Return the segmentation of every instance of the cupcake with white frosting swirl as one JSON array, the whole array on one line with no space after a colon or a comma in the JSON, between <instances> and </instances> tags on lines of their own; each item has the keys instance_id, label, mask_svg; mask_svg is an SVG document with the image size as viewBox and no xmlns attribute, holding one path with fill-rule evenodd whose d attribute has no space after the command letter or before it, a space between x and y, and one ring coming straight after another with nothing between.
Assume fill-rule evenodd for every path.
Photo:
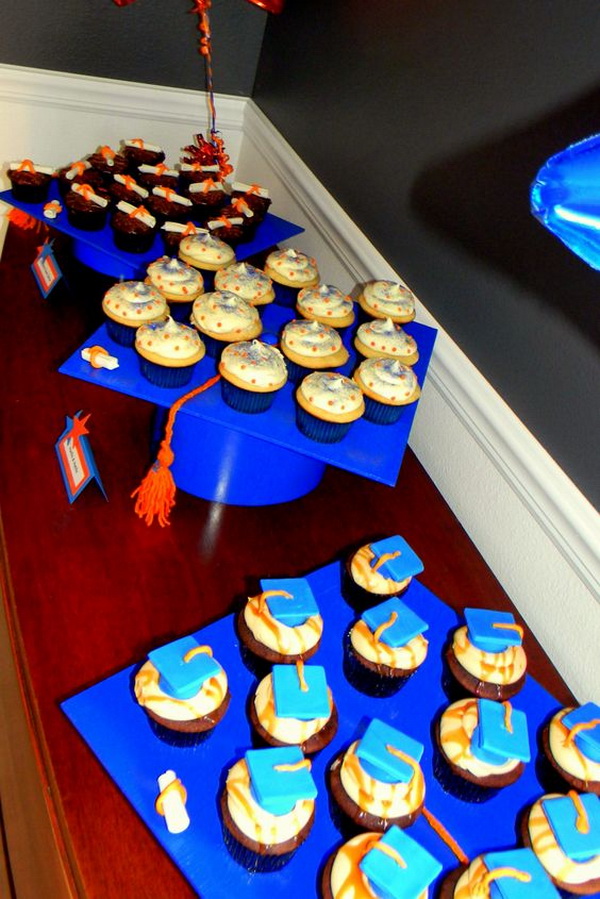
<instances>
[{"instance_id":1,"label":"cupcake with white frosting swirl","mask_svg":"<svg viewBox=\"0 0 600 899\"><path fill-rule=\"evenodd\" d=\"M226 291L213 291L198 297L194 302L192 309L191 322L200 332L205 342L208 354L216 359L223 348L229 343L250 340L259 336L262 330L262 324L257 310L236 295Z\"/></svg>"},{"instance_id":2,"label":"cupcake with white frosting swirl","mask_svg":"<svg viewBox=\"0 0 600 899\"><path fill-rule=\"evenodd\" d=\"M355 337L354 344L357 350L365 357L383 357L397 359L407 365L414 365L418 360L419 356L416 342L414 338L397 325L389 318L367 322L359 326Z\"/></svg>"},{"instance_id":3,"label":"cupcake with white frosting swirl","mask_svg":"<svg viewBox=\"0 0 600 899\"><path fill-rule=\"evenodd\" d=\"M344 438L354 422L364 414L364 402L362 393L354 381L341 375L329 372L314 372L303 379L296 392L297 406L297 424L300 431L310 439L325 443L336 443Z\"/></svg>"},{"instance_id":4,"label":"cupcake with white frosting swirl","mask_svg":"<svg viewBox=\"0 0 600 899\"><path fill-rule=\"evenodd\" d=\"M351 298L336 287L331 285L322 284L317 287L304 288L298 293L296 307L299 314L309 320L321 322L335 328L342 328L347 327L353 323L355 317L354 310L354 304Z\"/></svg>"},{"instance_id":5,"label":"cupcake with white frosting swirl","mask_svg":"<svg viewBox=\"0 0 600 899\"><path fill-rule=\"evenodd\" d=\"M223 350L219 364L219 372L221 376L221 386L223 399L229 406L241 412L256 413L265 411L271 406L277 392L283 387L287 380L287 370L282 354L274 347L255 339L250 341L241 341L227 345Z\"/></svg>"},{"instance_id":6,"label":"cupcake with white frosting swirl","mask_svg":"<svg viewBox=\"0 0 600 899\"><path fill-rule=\"evenodd\" d=\"M140 358L142 374L153 384L163 387L180 387L190 382L195 365L204 357L205 349L197 331L193 328L175 321L169 316L165 321L148 323L137 329L135 341L135 348Z\"/></svg>"},{"instance_id":7,"label":"cupcake with white frosting swirl","mask_svg":"<svg viewBox=\"0 0 600 899\"><path fill-rule=\"evenodd\" d=\"M192 302L204 292L204 284L202 275L198 270L175 258L167 256L163 256L148 266L146 281L158 289L168 302L172 313L179 320L189 319Z\"/></svg>"},{"instance_id":8,"label":"cupcake with white frosting swirl","mask_svg":"<svg viewBox=\"0 0 600 899\"><path fill-rule=\"evenodd\" d=\"M317 286L320 279L315 259L293 248L286 248L273 251L267 257L264 268L265 273L270 277L275 284L275 288L278 301L283 305L294 307L299 291L304 288Z\"/></svg>"},{"instance_id":9,"label":"cupcake with white frosting swirl","mask_svg":"<svg viewBox=\"0 0 600 899\"><path fill-rule=\"evenodd\" d=\"M316 321L309 321L302 319L289 321L283 329L281 337L281 349L288 362L289 379L298 384L308 374L315 370L335 369L341 367L348 361L349 355L338 332L334 328Z\"/></svg>"},{"instance_id":10,"label":"cupcake with white frosting swirl","mask_svg":"<svg viewBox=\"0 0 600 899\"><path fill-rule=\"evenodd\" d=\"M413 369L395 359L373 357L365 359L354 373L353 377L363 393L365 401L365 419L377 424L393 424L400 418L404 407L418 400L420 396L420 388Z\"/></svg>"},{"instance_id":11,"label":"cupcake with white frosting swirl","mask_svg":"<svg viewBox=\"0 0 600 899\"><path fill-rule=\"evenodd\" d=\"M215 276L215 288L219 290L225 290L235 294L253 306L259 306L271 303L274 298L274 293L271 279L261 270L245 262L238 262L218 271Z\"/></svg>"},{"instance_id":12,"label":"cupcake with white frosting swirl","mask_svg":"<svg viewBox=\"0 0 600 899\"><path fill-rule=\"evenodd\" d=\"M168 312L166 300L156 288L141 281L122 281L114 285L105 293L102 303L102 309L107 318L107 331L110 337L122 346L134 346L136 331L142 324L157 321L164 320Z\"/></svg>"},{"instance_id":13,"label":"cupcake with white frosting swirl","mask_svg":"<svg viewBox=\"0 0 600 899\"><path fill-rule=\"evenodd\" d=\"M381 319L390 318L393 322L401 324L412 321L415 317L415 297L411 290L404 284L387 280L375 280L367 283L358 298L358 303L365 312L374 318Z\"/></svg>"},{"instance_id":14,"label":"cupcake with white frosting swirl","mask_svg":"<svg viewBox=\"0 0 600 899\"><path fill-rule=\"evenodd\" d=\"M235 252L229 245L205 231L183 237L179 244L178 253L180 260L202 271L205 281L205 288L212 286L214 276L207 277L209 273L225 268L235 262Z\"/></svg>"}]
</instances>

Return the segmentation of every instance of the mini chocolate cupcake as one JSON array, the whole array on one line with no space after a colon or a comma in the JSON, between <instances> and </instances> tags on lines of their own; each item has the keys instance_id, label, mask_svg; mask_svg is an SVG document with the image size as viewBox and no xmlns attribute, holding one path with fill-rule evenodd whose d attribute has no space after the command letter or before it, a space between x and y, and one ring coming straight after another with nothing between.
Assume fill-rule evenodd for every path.
<instances>
[{"instance_id":1,"label":"mini chocolate cupcake","mask_svg":"<svg viewBox=\"0 0 600 899\"><path fill-rule=\"evenodd\" d=\"M311 764L297 747L251 749L229 769L220 804L225 845L234 860L250 873L274 871L286 865L309 835L314 821L317 788L311 774Z\"/></svg>"},{"instance_id":2,"label":"mini chocolate cupcake","mask_svg":"<svg viewBox=\"0 0 600 899\"><path fill-rule=\"evenodd\" d=\"M148 653L148 658L137 671L134 681L135 698L152 723L153 729L157 735L173 745L191 745L203 738L223 719L230 701L227 675L222 667L214 657L210 647L199 643L193 635L181 638Z\"/></svg>"},{"instance_id":3,"label":"mini chocolate cupcake","mask_svg":"<svg viewBox=\"0 0 600 899\"><path fill-rule=\"evenodd\" d=\"M110 183L113 177L118 174L125 174L128 169L128 162L125 156L121 153L115 151L109 146L100 146L100 147L88 157L88 160L95 171L99 172L105 180L105 183Z\"/></svg>"},{"instance_id":4,"label":"mini chocolate cupcake","mask_svg":"<svg viewBox=\"0 0 600 899\"><path fill-rule=\"evenodd\" d=\"M402 829L392 826L384 834L369 832L357 835L338 848L327 860L321 879L321 899L370 899L428 899L430 886L442 870L442 864Z\"/></svg>"},{"instance_id":5,"label":"mini chocolate cupcake","mask_svg":"<svg viewBox=\"0 0 600 899\"><path fill-rule=\"evenodd\" d=\"M87 231L99 231L105 226L109 204L107 197L96 193L94 187L90 184L79 184L75 183L65 197L68 221L74 227Z\"/></svg>"},{"instance_id":6,"label":"mini chocolate cupcake","mask_svg":"<svg viewBox=\"0 0 600 899\"><path fill-rule=\"evenodd\" d=\"M596 895L600 890L600 798L595 794L570 791L566 795L555 793L547 794L536 800L523 817L521 832L524 845L532 850L553 884L567 895Z\"/></svg>"},{"instance_id":7,"label":"mini chocolate cupcake","mask_svg":"<svg viewBox=\"0 0 600 899\"><path fill-rule=\"evenodd\" d=\"M57 173L59 193L63 198L69 193L73 184L90 184L100 196L105 196L104 185L104 181L101 174L91 167L89 162L85 160L79 160L66 167L61 168Z\"/></svg>"},{"instance_id":8,"label":"mini chocolate cupcake","mask_svg":"<svg viewBox=\"0 0 600 899\"><path fill-rule=\"evenodd\" d=\"M347 557L344 567L342 581L343 596L354 609L363 610L393 596L400 596L408 589L413 577L424 570L423 563L405 540L398 534L362 546Z\"/></svg>"},{"instance_id":9,"label":"mini chocolate cupcake","mask_svg":"<svg viewBox=\"0 0 600 899\"><path fill-rule=\"evenodd\" d=\"M263 220L272 202L269 193L268 189L256 184L248 184L240 182L233 182L232 187L232 200L237 199L243 199L253 212L260 222Z\"/></svg>"},{"instance_id":10,"label":"mini chocolate cupcake","mask_svg":"<svg viewBox=\"0 0 600 899\"><path fill-rule=\"evenodd\" d=\"M374 280L366 283L358 298L358 302L365 313L373 318L382 319L391 319L394 323L403 324L412 321L415 317L415 297L411 290L403 284L386 280Z\"/></svg>"},{"instance_id":11,"label":"mini chocolate cupcake","mask_svg":"<svg viewBox=\"0 0 600 899\"><path fill-rule=\"evenodd\" d=\"M334 805L331 810L336 825L345 836L364 830L383 832L394 825L403 828L410 826L421 814L425 796L425 780L420 762L425 747L416 740L375 717L369 723L362 737L336 756L329 769L329 784Z\"/></svg>"},{"instance_id":12,"label":"mini chocolate cupcake","mask_svg":"<svg viewBox=\"0 0 600 899\"><path fill-rule=\"evenodd\" d=\"M397 359L405 365L414 365L419 359L417 344L415 339L389 318L366 322L358 327L354 341L354 346L362 356L369 358L378 357Z\"/></svg>"},{"instance_id":13,"label":"mini chocolate cupcake","mask_svg":"<svg viewBox=\"0 0 600 899\"><path fill-rule=\"evenodd\" d=\"M337 443L345 437L352 426L364 413L364 403L361 391L352 380L334 372L319 372L307 375L301 382L296 391L296 421L298 428L307 438L322 443Z\"/></svg>"},{"instance_id":14,"label":"mini chocolate cupcake","mask_svg":"<svg viewBox=\"0 0 600 899\"><path fill-rule=\"evenodd\" d=\"M193 217L204 224L208 217L223 205L226 196L224 184L219 181L215 181L210 178L204 181L190 184L187 189L185 194L191 201L193 205Z\"/></svg>"},{"instance_id":15,"label":"mini chocolate cupcake","mask_svg":"<svg viewBox=\"0 0 600 899\"><path fill-rule=\"evenodd\" d=\"M139 138L124 140L122 152L126 158L131 171L135 170L141 165L149 165L154 166L164 162L165 157L165 153L159 146L151 144Z\"/></svg>"},{"instance_id":16,"label":"mini chocolate cupcake","mask_svg":"<svg viewBox=\"0 0 600 899\"><path fill-rule=\"evenodd\" d=\"M250 597L237 616L237 630L245 660L253 672L264 676L273 664L294 663L299 660L306 661L316 653L320 645L323 628L323 620L309 583L303 578L262 579L260 583L261 593L254 597Z\"/></svg>"},{"instance_id":17,"label":"mini chocolate cupcake","mask_svg":"<svg viewBox=\"0 0 600 899\"><path fill-rule=\"evenodd\" d=\"M204 356L205 348L196 330L168 317L165 321L151 322L140 326L136 332L135 347L140 359L140 368L143 375L149 382L159 387L176 388L184 386L190 382L195 366Z\"/></svg>"},{"instance_id":18,"label":"mini chocolate cupcake","mask_svg":"<svg viewBox=\"0 0 600 899\"><path fill-rule=\"evenodd\" d=\"M34 164L31 160L27 159L10 163L7 172L14 198L22 202L31 203L42 203L46 200L54 171L52 168Z\"/></svg>"},{"instance_id":19,"label":"mini chocolate cupcake","mask_svg":"<svg viewBox=\"0 0 600 899\"><path fill-rule=\"evenodd\" d=\"M466 623L455 631L445 654L447 665L455 683L448 682L446 688L451 696L470 694L478 697L502 701L509 699L517 694L525 682L527 662L522 644L523 630L516 622L512 613L483 609L465 608L464 613ZM453 689L456 684L460 690Z\"/></svg>"},{"instance_id":20,"label":"mini chocolate cupcake","mask_svg":"<svg viewBox=\"0 0 600 899\"><path fill-rule=\"evenodd\" d=\"M180 244L184 237L192 236L204 231L200 229L192 221L180 222L170 220L164 222L160 227L160 232L166 253L171 256L178 256Z\"/></svg>"},{"instance_id":21,"label":"mini chocolate cupcake","mask_svg":"<svg viewBox=\"0 0 600 899\"><path fill-rule=\"evenodd\" d=\"M544 755L558 779L557 786L564 788L565 783L570 788L583 792L589 792L600 795L600 706L592 701L580 706L567 707L554 714L542 730L542 746Z\"/></svg>"},{"instance_id":22,"label":"mini chocolate cupcake","mask_svg":"<svg viewBox=\"0 0 600 899\"><path fill-rule=\"evenodd\" d=\"M328 686L324 667L312 664L306 665L300 660L294 664L274 665L270 673L260 681L249 703L249 720L259 741L277 747L296 745L306 754L314 754L329 744L336 734L338 725L338 714L331 690Z\"/></svg>"},{"instance_id":23,"label":"mini chocolate cupcake","mask_svg":"<svg viewBox=\"0 0 600 899\"><path fill-rule=\"evenodd\" d=\"M559 894L533 852L529 848L489 852L476 856L470 863L461 865L452 871L442 880L438 894L438 899L480 899L484 897L497 896L503 899L559 899Z\"/></svg>"},{"instance_id":24,"label":"mini chocolate cupcake","mask_svg":"<svg viewBox=\"0 0 600 899\"><path fill-rule=\"evenodd\" d=\"M157 224L156 220L145 207L141 206L136 207L121 200L117 205L117 209L112 218L111 223L115 245L122 250L134 253L143 253L149 251L153 244L157 230Z\"/></svg>"},{"instance_id":25,"label":"mini chocolate cupcake","mask_svg":"<svg viewBox=\"0 0 600 899\"><path fill-rule=\"evenodd\" d=\"M157 186L152 189L152 193L147 202L147 206L151 213L157 220L160 225L167 221L176 221L185 222L190 216L192 208L192 204L189 199L176 193L173 189L163 186Z\"/></svg>"},{"instance_id":26,"label":"mini chocolate cupcake","mask_svg":"<svg viewBox=\"0 0 600 899\"><path fill-rule=\"evenodd\" d=\"M218 180L220 171L219 165L215 163L206 164L195 162L194 163L182 162L179 168L179 189L184 192L192 183L200 183L207 180Z\"/></svg>"},{"instance_id":27,"label":"mini chocolate cupcake","mask_svg":"<svg viewBox=\"0 0 600 899\"><path fill-rule=\"evenodd\" d=\"M137 178L142 185L151 190L155 187L162 186L176 192L179 185L179 177L177 171L162 163L155 165L147 165L143 164L137 167Z\"/></svg>"},{"instance_id":28,"label":"mini chocolate cupcake","mask_svg":"<svg viewBox=\"0 0 600 899\"><path fill-rule=\"evenodd\" d=\"M208 216L206 223L208 229L211 234L217 238L232 246L236 246L244 239L245 233L243 227L244 221L241 216L230 216L226 215L221 212L215 217Z\"/></svg>"},{"instance_id":29,"label":"mini chocolate cupcake","mask_svg":"<svg viewBox=\"0 0 600 899\"><path fill-rule=\"evenodd\" d=\"M344 672L349 683L361 692L373 696L380 697L394 695L424 662L428 651L428 642L422 635L430 626L397 597L392 597L384 602L364 611L362 615L352 626L345 640Z\"/></svg>"},{"instance_id":30,"label":"mini chocolate cupcake","mask_svg":"<svg viewBox=\"0 0 600 899\"><path fill-rule=\"evenodd\" d=\"M112 182L108 186L108 190L111 197L116 204L122 201L126 202L136 207L146 201L149 196L149 191L138 183L133 176L123 173L118 173L113 176Z\"/></svg>"},{"instance_id":31,"label":"mini chocolate cupcake","mask_svg":"<svg viewBox=\"0 0 600 899\"><path fill-rule=\"evenodd\" d=\"M513 708L509 702L501 703L485 699L466 698L453 703L444 710L436 726L437 753L434 764L434 774L444 790L457 798L467 802L484 802L496 795L499 790L516 782L523 772L525 765L531 759L526 715L522 711Z\"/></svg>"},{"instance_id":32,"label":"mini chocolate cupcake","mask_svg":"<svg viewBox=\"0 0 600 899\"><path fill-rule=\"evenodd\" d=\"M405 408L419 399L421 391L414 370L396 359L384 358L366 358L354 373L353 378L363 393L365 404L365 420L382 425L394 424L400 419Z\"/></svg>"},{"instance_id":33,"label":"mini chocolate cupcake","mask_svg":"<svg viewBox=\"0 0 600 899\"><path fill-rule=\"evenodd\" d=\"M261 216L251 208L244 197L231 197L228 205L222 208L220 214L242 217L243 221L244 240L250 240L254 238L256 231L262 220Z\"/></svg>"},{"instance_id":34,"label":"mini chocolate cupcake","mask_svg":"<svg viewBox=\"0 0 600 899\"><path fill-rule=\"evenodd\" d=\"M219 363L219 372L221 376L221 390L223 399L228 406L242 413L253 414L264 412L270 408L278 391L284 386L287 380L287 371L283 357L277 348L255 339L248 341L241 341L227 344L222 350Z\"/></svg>"}]
</instances>

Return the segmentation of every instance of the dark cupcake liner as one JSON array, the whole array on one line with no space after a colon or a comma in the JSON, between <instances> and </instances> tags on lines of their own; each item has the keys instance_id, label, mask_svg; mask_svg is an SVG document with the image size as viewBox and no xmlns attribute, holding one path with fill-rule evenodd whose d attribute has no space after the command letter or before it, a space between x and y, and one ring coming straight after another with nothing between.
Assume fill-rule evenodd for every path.
<instances>
[{"instance_id":1,"label":"dark cupcake liner","mask_svg":"<svg viewBox=\"0 0 600 899\"><path fill-rule=\"evenodd\" d=\"M128 233L113 229L114 242L116 247L126 252L139 253L143 253L150 250L154 242L156 229L150 229L143 233Z\"/></svg>"},{"instance_id":2,"label":"dark cupcake liner","mask_svg":"<svg viewBox=\"0 0 600 899\"><path fill-rule=\"evenodd\" d=\"M194 732L189 732L175 731L160 724L149 716L147 716L148 723L154 735L162 742L170 746L187 749L200 745L207 741L213 732L213 728L204 731Z\"/></svg>"},{"instance_id":3,"label":"dark cupcake liner","mask_svg":"<svg viewBox=\"0 0 600 899\"><path fill-rule=\"evenodd\" d=\"M363 418L372 423L383 425L394 424L401 418L406 406L390 405L379 402L364 394L365 411Z\"/></svg>"},{"instance_id":4,"label":"dark cupcake liner","mask_svg":"<svg viewBox=\"0 0 600 899\"><path fill-rule=\"evenodd\" d=\"M19 185L13 182L11 184L11 189L14 199L26 203L42 203L46 201L48 196L49 191L50 181L43 185L35 185L23 184Z\"/></svg>"},{"instance_id":5,"label":"dark cupcake liner","mask_svg":"<svg viewBox=\"0 0 600 899\"><path fill-rule=\"evenodd\" d=\"M254 414L261 413L269 409L277 392L275 391L263 392L254 392L240 388L226 380L223 376L220 381L222 397L226 404L237 411L250 414Z\"/></svg>"},{"instance_id":6,"label":"dark cupcake liner","mask_svg":"<svg viewBox=\"0 0 600 899\"><path fill-rule=\"evenodd\" d=\"M330 444L339 442L344 438L350 429L352 422L340 423L324 421L315 417L298 405L296 408L296 420L298 428L305 436L317 442Z\"/></svg>"},{"instance_id":7,"label":"dark cupcake liner","mask_svg":"<svg viewBox=\"0 0 600 899\"><path fill-rule=\"evenodd\" d=\"M392 594L383 594L373 593L366 590L356 583L352 577L350 570L351 556L345 562L342 571L342 576L341 591L344 598L353 609L357 611L363 611L391 598L402 596L408 589L410 583L404 588Z\"/></svg>"},{"instance_id":8,"label":"dark cupcake liner","mask_svg":"<svg viewBox=\"0 0 600 899\"><path fill-rule=\"evenodd\" d=\"M482 787L467 780L458 775L452 770L438 746L434 746L433 765L433 774L443 790L454 797L465 802L479 804L489 801L498 793L498 789Z\"/></svg>"},{"instance_id":9,"label":"dark cupcake liner","mask_svg":"<svg viewBox=\"0 0 600 899\"><path fill-rule=\"evenodd\" d=\"M344 638L343 671L347 681L357 690L366 695L376 698L385 698L397 694L406 684L415 672L411 672L402 676L388 676L371 671L361 663L352 648L349 631Z\"/></svg>"},{"instance_id":10,"label":"dark cupcake liner","mask_svg":"<svg viewBox=\"0 0 600 899\"><path fill-rule=\"evenodd\" d=\"M175 388L185 386L190 382L196 364L180 367L167 367L150 361L140 356L140 368L143 375L148 381L156 386L167 388Z\"/></svg>"},{"instance_id":11,"label":"dark cupcake liner","mask_svg":"<svg viewBox=\"0 0 600 899\"><path fill-rule=\"evenodd\" d=\"M106 329L109 337L121 346L130 347L134 347L137 328L119 323L107 317L106 322Z\"/></svg>"},{"instance_id":12,"label":"dark cupcake liner","mask_svg":"<svg viewBox=\"0 0 600 899\"><path fill-rule=\"evenodd\" d=\"M268 873L281 869L289 863L295 854L295 850L279 855L259 854L242 845L231 833L224 823L222 827L224 843L232 859L250 873Z\"/></svg>"},{"instance_id":13,"label":"dark cupcake liner","mask_svg":"<svg viewBox=\"0 0 600 899\"><path fill-rule=\"evenodd\" d=\"M331 822L342 838L344 843L360 833L364 829L347 814L342 810L332 795L328 792L328 809Z\"/></svg>"},{"instance_id":14,"label":"dark cupcake liner","mask_svg":"<svg viewBox=\"0 0 600 899\"><path fill-rule=\"evenodd\" d=\"M71 211L67 206L67 218L70 225L84 231L98 231L103 229L105 225L107 216L107 208L99 208L99 212L93 211L86 213L78 211Z\"/></svg>"},{"instance_id":15,"label":"dark cupcake liner","mask_svg":"<svg viewBox=\"0 0 600 899\"><path fill-rule=\"evenodd\" d=\"M473 697L474 694L469 691L455 679L452 673L444 662L442 674L441 686L450 704L465 698Z\"/></svg>"}]
</instances>

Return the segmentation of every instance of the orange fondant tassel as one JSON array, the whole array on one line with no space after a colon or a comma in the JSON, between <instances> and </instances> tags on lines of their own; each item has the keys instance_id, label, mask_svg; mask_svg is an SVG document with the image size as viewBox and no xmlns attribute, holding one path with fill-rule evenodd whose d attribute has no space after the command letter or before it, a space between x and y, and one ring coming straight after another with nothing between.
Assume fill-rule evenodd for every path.
<instances>
[{"instance_id":1,"label":"orange fondant tassel","mask_svg":"<svg viewBox=\"0 0 600 899\"><path fill-rule=\"evenodd\" d=\"M161 527L168 525L170 512L175 504L176 486L170 468L174 459L174 455L170 445L172 439L175 416L184 403L213 386L221 378L218 374L178 399L170 409L165 430L165 436L162 442L155 462L140 485L131 494L132 499L136 497L135 511L139 518L143 518L148 526L152 524L156 516Z\"/></svg>"}]
</instances>

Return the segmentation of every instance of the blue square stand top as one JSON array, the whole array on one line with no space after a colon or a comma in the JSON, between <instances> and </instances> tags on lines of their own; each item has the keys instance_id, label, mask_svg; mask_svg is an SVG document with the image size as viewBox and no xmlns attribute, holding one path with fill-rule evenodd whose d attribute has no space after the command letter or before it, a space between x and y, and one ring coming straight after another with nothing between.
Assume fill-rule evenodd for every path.
<instances>
[{"instance_id":1,"label":"blue square stand top","mask_svg":"<svg viewBox=\"0 0 600 899\"><path fill-rule=\"evenodd\" d=\"M396 696L381 699L364 696L350 685L343 674L343 638L355 616L340 593L341 566L337 562L310 573L307 577L324 617L323 639L313 662L324 666L339 715L339 729L332 743L313 758L312 773L318 790L314 828L289 865L277 872L250 874L233 860L224 846L218 805L225 772L252 746L251 729L246 712L248 697L257 682L242 662L232 614L196 632L198 642L209 643L228 676L231 699L227 714L207 740L191 749L171 746L156 738L145 713L133 697L131 682L137 666L122 670L63 702L62 709L125 796L197 893L205 899L225 899L242 894L250 899L270 899L275 895L300 895L305 899L320 897L318 881L323 863L342 841L329 812L327 772L332 759L362 733L371 718L379 719L423 744L421 764L426 784L425 806L452 834L469 858L485 852L515 847L515 822L518 814L543 794L533 758L519 780L483 804L464 802L443 791L433 774L434 752L430 727L448 701L442 687L443 651L449 631L459 625L458 615L414 578L402 600L428 623L429 653L424 663ZM154 805L158 792L157 777L168 769L174 770L187 790L190 827L180 835L169 834ZM531 745L536 746L536 733L545 719L559 707L557 701L530 676L512 703L526 713ZM458 865L454 855L422 816L406 831L443 865L442 877Z\"/></svg>"}]
</instances>

